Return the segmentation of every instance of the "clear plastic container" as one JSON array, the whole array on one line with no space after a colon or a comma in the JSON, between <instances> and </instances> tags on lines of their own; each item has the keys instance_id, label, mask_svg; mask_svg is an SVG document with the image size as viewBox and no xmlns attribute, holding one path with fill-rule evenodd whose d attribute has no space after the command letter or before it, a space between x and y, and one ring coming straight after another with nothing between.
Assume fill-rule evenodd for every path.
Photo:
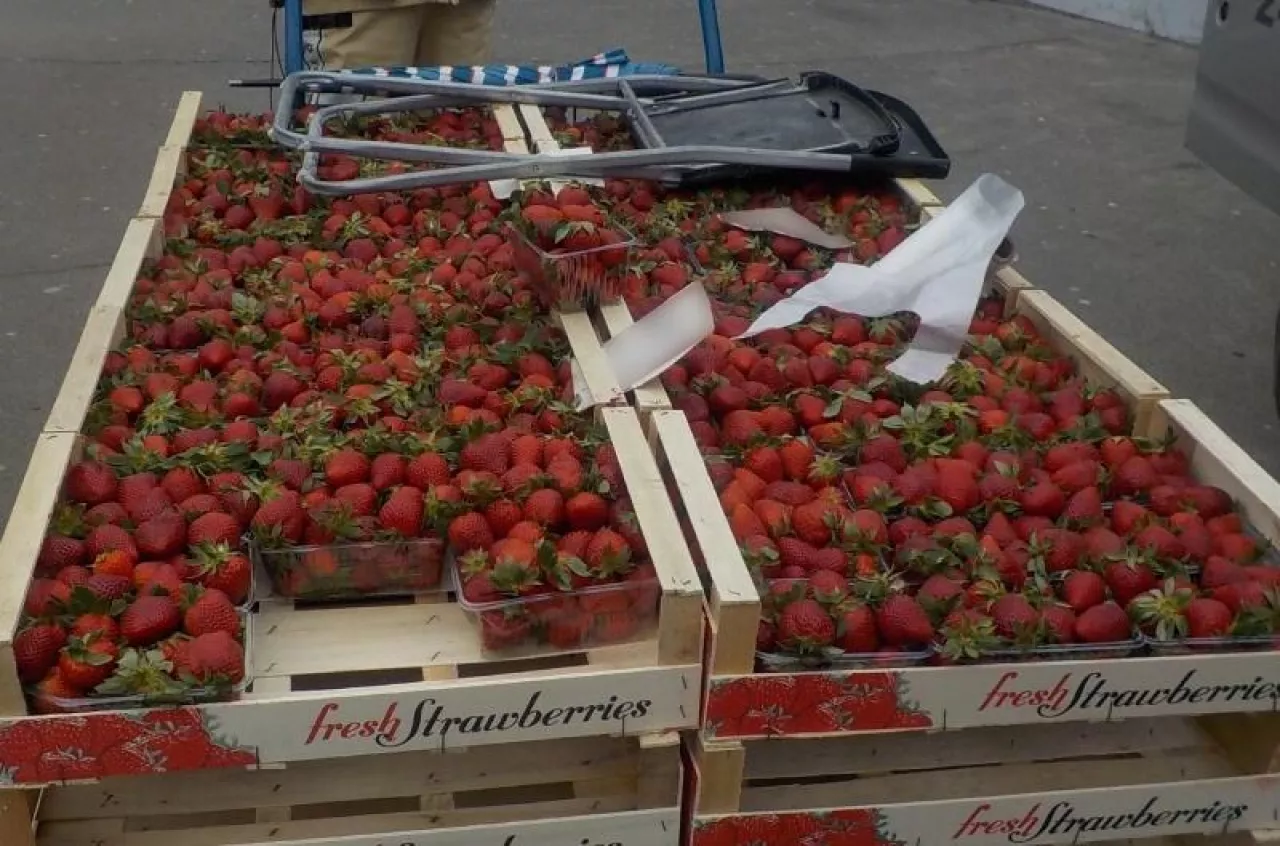
<instances>
[{"instance_id":1,"label":"clear plastic container","mask_svg":"<svg viewBox=\"0 0 1280 846\"><path fill-rule=\"evenodd\" d=\"M915 651L859 653L832 652L819 656L808 656L802 657L788 654L757 651L756 658L761 673L788 673L819 670L850 670L911 667L928 663L934 654L932 648Z\"/></svg>"},{"instance_id":2,"label":"clear plastic container","mask_svg":"<svg viewBox=\"0 0 1280 846\"><path fill-rule=\"evenodd\" d=\"M28 688L27 693L35 714L71 714L101 711L129 710L153 707L202 704L237 700L252 684L254 677L253 650L253 614L240 609L242 636L240 640L244 650L244 678L233 686L189 688L175 695L142 694L113 696L92 695L81 698L66 698L43 695L33 688Z\"/></svg>"},{"instance_id":3,"label":"clear plastic container","mask_svg":"<svg viewBox=\"0 0 1280 846\"><path fill-rule=\"evenodd\" d=\"M459 590L458 603L477 631L483 653L512 657L584 649L643 640L652 635L657 628L661 590L657 579L594 586L571 592L559 591L481 604L468 603L460 594L464 581L459 571L455 576Z\"/></svg>"},{"instance_id":4,"label":"clear plastic container","mask_svg":"<svg viewBox=\"0 0 1280 846\"><path fill-rule=\"evenodd\" d=\"M552 253L544 251L516 226L508 226L512 239L516 269L549 305L586 304L614 299L620 296L633 249L638 242L630 233L618 227L613 227L624 237L623 241L579 251Z\"/></svg>"},{"instance_id":5,"label":"clear plastic container","mask_svg":"<svg viewBox=\"0 0 1280 846\"><path fill-rule=\"evenodd\" d=\"M1079 643L1061 644L1030 648L1010 648L990 650L977 660L957 662L965 664L980 663L1013 663L1024 662L1102 660L1130 657L1144 650L1147 641L1140 634L1130 640L1111 643ZM935 646L935 653L941 657L942 651Z\"/></svg>"},{"instance_id":6,"label":"clear plastic container","mask_svg":"<svg viewBox=\"0 0 1280 846\"><path fill-rule=\"evenodd\" d=\"M255 559L270 581L274 595L286 598L309 600L345 600L384 596L400 596L443 591L445 543L437 538L265 549L255 543L253 550Z\"/></svg>"},{"instance_id":7,"label":"clear plastic container","mask_svg":"<svg viewBox=\"0 0 1280 846\"><path fill-rule=\"evenodd\" d=\"M1257 651L1266 651L1280 649L1280 635L1259 635L1261 636L1235 637L1190 638L1170 640L1160 640L1147 636L1146 643L1153 655L1162 656L1184 655L1188 654Z\"/></svg>"}]
</instances>

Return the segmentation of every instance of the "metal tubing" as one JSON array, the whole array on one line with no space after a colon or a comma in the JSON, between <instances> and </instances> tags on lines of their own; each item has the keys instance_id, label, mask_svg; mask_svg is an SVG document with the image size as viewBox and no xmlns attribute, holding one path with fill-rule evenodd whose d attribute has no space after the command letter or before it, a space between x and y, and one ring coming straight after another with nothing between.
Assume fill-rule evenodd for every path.
<instances>
[{"instance_id":1,"label":"metal tubing","mask_svg":"<svg viewBox=\"0 0 1280 846\"><path fill-rule=\"evenodd\" d=\"M285 74L291 74L303 71L305 67L304 52L302 0L284 0L284 27L285 47L284 52Z\"/></svg>"},{"instance_id":2,"label":"metal tubing","mask_svg":"<svg viewBox=\"0 0 1280 846\"><path fill-rule=\"evenodd\" d=\"M698 0L698 8L704 44L705 65L708 73L713 74L723 74L725 69L718 15L715 0Z\"/></svg>"}]
</instances>

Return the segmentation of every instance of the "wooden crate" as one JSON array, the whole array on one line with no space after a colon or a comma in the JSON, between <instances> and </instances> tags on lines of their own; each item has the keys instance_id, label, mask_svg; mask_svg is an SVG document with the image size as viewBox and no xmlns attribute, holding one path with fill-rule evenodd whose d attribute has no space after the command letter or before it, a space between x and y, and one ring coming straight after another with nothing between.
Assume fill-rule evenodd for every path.
<instances>
[{"instance_id":1,"label":"wooden crate","mask_svg":"<svg viewBox=\"0 0 1280 846\"><path fill-rule=\"evenodd\" d=\"M648 432L685 512L706 582L708 622L708 687L702 728L689 747L697 768L694 842L700 846L754 839L764 843L792 843L813 825L875 819L888 843L926 838L989 841L1012 832L977 824L1045 816L1057 807L1081 816L1136 813L1149 802L1162 809L1197 808L1213 804L1248 806L1232 824L1203 815L1158 824L1159 831L1063 829L1017 842L1039 843L1247 831L1272 825L1280 806L1271 773L1280 737L1280 651L1247 652L1119 659L777 674L752 674L759 600L681 413L653 414ZM1151 408L1148 434L1175 437L1200 480L1228 490L1254 528L1273 543L1280 542L1280 486L1189 401L1162 399ZM775 824L791 835L761 834Z\"/></svg>"},{"instance_id":2,"label":"wooden crate","mask_svg":"<svg viewBox=\"0 0 1280 846\"><path fill-rule=\"evenodd\" d=\"M90 785L52 787L44 793L37 816L36 846L241 846L305 842L341 843L446 846L480 843L624 843L648 846L676 846L679 842L681 765L679 736L669 733L635 738L593 738L541 741L445 752L418 752L299 763L278 770L189 772L161 780L146 776L121 776Z\"/></svg>"},{"instance_id":3,"label":"wooden crate","mask_svg":"<svg viewBox=\"0 0 1280 846\"><path fill-rule=\"evenodd\" d=\"M497 660L479 650L478 635L453 601L374 601L322 607L283 602L263 603L254 615L251 657L256 681L240 701L168 710L174 720L194 721L207 736L221 738L222 754L211 766L272 765L282 762L461 746L480 747L556 737L632 736L696 725L701 675L702 598L697 575L635 411L624 406L597 410L613 442L662 587L659 619L652 633L643 641L524 660ZM0 547L0 771L9 773L26 754L48 755L54 742L88 750L71 778L96 780L122 771L92 740L104 726L124 726L133 732L146 712L44 717L28 716L12 655L12 642L44 531L56 503L66 468L82 454L81 430L106 354L123 338L129 294L144 262L162 254L161 218L134 218L82 335L45 429L38 439ZM404 745L382 744L349 734L354 723L380 724L398 718ZM20 794L0 790L0 844L23 812ZM23 784L55 780L27 773L14 779ZM409 737L418 709L426 721ZM471 720L439 722L450 715Z\"/></svg>"},{"instance_id":4,"label":"wooden crate","mask_svg":"<svg viewBox=\"0 0 1280 846\"><path fill-rule=\"evenodd\" d=\"M1244 843L1253 829L1271 825L1280 809L1276 778L1263 775L1280 734L1274 717L1257 717L1259 734L1222 738L1193 718L1164 717L1116 722L976 728L950 733L873 733L818 740L758 740L732 747L691 740L699 764L698 795L693 824L692 846L748 842L779 844L818 842L883 844L1008 843L1075 843L1199 834ZM1246 760L1225 739L1252 748L1266 747L1268 755ZM822 841L816 831L836 838Z\"/></svg>"}]
</instances>

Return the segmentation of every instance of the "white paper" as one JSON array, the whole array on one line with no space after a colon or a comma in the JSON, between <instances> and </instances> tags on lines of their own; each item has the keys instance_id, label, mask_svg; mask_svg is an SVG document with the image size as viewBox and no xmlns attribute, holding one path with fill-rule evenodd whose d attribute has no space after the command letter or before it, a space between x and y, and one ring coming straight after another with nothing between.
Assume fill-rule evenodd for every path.
<instances>
[{"instance_id":1,"label":"white paper","mask_svg":"<svg viewBox=\"0 0 1280 846\"><path fill-rule=\"evenodd\" d=\"M730 225L749 231L763 231L786 236L811 244L833 250L846 249L853 246L854 242L844 237L828 233L790 207L771 208L730 212L720 215L721 219Z\"/></svg>"},{"instance_id":2,"label":"white paper","mask_svg":"<svg viewBox=\"0 0 1280 846\"><path fill-rule=\"evenodd\" d=\"M617 382L625 392L633 390L659 375L675 363L714 330L714 317L709 298L700 282L693 282L670 298L648 315L630 326L604 344L603 349ZM575 359L571 364L577 410L589 408L599 402L592 394Z\"/></svg>"},{"instance_id":3,"label":"white paper","mask_svg":"<svg viewBox=\"0 0 1280 846\"><path fill-rule=\"evenodd\" d=\"M994 253L1025 203L1022 193L997 176L986 174L979 178L957 200L872 267L837 262L827 274L778 303L761 315L741 337L749 337L772 328L786 328L802 321L812 311L820 306L873 318L900 312L914 312L921 320L920 330L902 355L887 367L890 371L913 382L926 383L940 378L962 349Z\"/></svg>"}]
</instances>

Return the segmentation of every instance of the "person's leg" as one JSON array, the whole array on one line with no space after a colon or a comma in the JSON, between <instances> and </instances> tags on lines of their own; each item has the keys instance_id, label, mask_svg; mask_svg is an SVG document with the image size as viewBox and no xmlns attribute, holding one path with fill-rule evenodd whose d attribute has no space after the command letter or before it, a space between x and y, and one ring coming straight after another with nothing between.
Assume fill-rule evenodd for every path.
<instances>
[{"instance_id":1,"label":"person's leg","mask_svg":"<svg viewBox=\"0 0 1280 846\"><path fill-rule=\"evenodd\" d=\"M416 62L419 66L434 66L445 65L454 67L480 65L491 62L491 32L496 0L461 0L456 5L448 3L428 3L422 7L424 13L421 34L417 47Z\"/></svg>"},{"instance_id":2,"label":"person's leg","mask_svg":"<svg viewBox=\"0 0 1280 846\"><path fill-rule=\"evenodd\" d=\"M324 70L338 70L371 67L403 66L414 63L422 22L422 6L409 6L374 11L352 13L351 27L325 30L319 34L316 46L317 57Z\"/></svg>"}]
</instances>

